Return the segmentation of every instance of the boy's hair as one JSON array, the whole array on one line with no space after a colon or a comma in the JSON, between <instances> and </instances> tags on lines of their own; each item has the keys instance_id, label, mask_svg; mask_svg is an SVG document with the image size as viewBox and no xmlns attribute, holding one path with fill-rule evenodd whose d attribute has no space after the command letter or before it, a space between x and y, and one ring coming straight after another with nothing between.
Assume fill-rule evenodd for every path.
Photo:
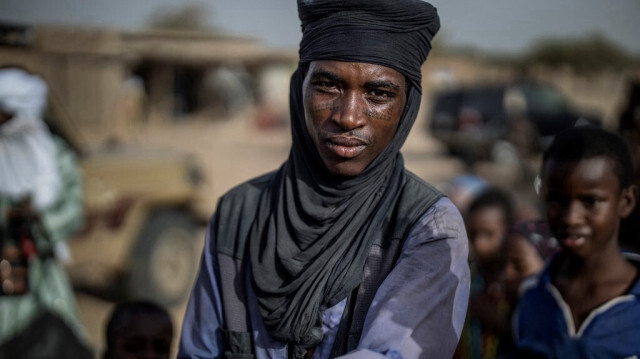
<instances>
[{"instance_id":1,"label":"boy's hair","mask_svg":"<svg viewBox=\"0 0 640 359\"><path fill-rule=\"evenodd\" d=\"M471 202L467 211L468 215L477 210L489 207L496 207L500 209L503 214L507 226L510 226L514 221L514 207L513 202L508 193L497 187L489 187L484 190Z\"/></svg>"},{"instance_id":2,"label":"boy's hair","mask_svg":"<svg viewBox=\"0 0 640 359\"><path fill-rule=\"evenodd\" d=\"M166 309L150 301L142 300L138 300L134 301L128 301L117 304L112 311L106 327L106 338L107 350L115 348L116 341L118 337L118 333L122 326L135 315L142 314L147 314L158 315L166 320L167 324L173 328L173 325L169 314Z\"/></svg>"},{"instance_id":3,"label":"boy's hair","mask_svg":"<svg viewBox=\"0 0 640 359\"><path fill-rule=\"evenodd\" d=\"M618 177L621 190L630 186L632 182L633 168L630 153L623 139L618 135L600 128L591 126L580 126L567 129L557 134L549 147L544 153L543 157L542 172L549 160L554 160L562 162L576 162L597 157L607 157L612 161L614 174Z\"/></svg>"}]
</instances>

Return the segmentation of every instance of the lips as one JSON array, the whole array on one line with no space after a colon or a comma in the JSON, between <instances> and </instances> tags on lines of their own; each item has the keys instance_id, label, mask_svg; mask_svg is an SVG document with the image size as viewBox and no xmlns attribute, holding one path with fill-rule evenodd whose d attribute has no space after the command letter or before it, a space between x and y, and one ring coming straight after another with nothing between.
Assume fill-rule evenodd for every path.
<instances>
[{"instance_id":1,"label":"lips","mask_svg":"<svg viewBox=\"0 0 640 359\"><path fill-rule=\"evenodd\" d=\"M325 141L326 147L334 154L339 157L347 159L356 157L362 153L367 147L368 143L362 139L356 137L340 136L335 136L329 138Z\"/></svg>"},{"instance_id":2,"label":"lips","mask_svg":"<svg viewBox=\"0 0 640 359\"><path fill-rule=\"evenodd\" d=\"M583 245L586 241L586 235L582 234L565 234L567 235L562 236L560 242L561 240L562 245L567 248L577 248Z\"/></svg>"}]
</instances>

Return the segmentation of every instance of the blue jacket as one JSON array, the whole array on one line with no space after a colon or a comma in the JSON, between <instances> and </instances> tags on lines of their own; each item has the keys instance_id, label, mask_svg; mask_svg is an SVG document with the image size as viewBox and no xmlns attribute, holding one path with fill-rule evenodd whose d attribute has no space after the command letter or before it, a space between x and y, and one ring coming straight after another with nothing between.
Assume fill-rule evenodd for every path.
<instances>
[{"instance_id":1,"label":"blue jacket","mask_svg":"<svg viewBox=\"0 0 640 359\"><path fill-rule=\"evenodd\" d=\"M640 358L640 279L637 279L627 294L614 298L593 310L579 328L575 328L569 307L551 282L550 265L547 265L546 269L524 290L514 317L514 332L518 348L524 357L545 358ZM628 260L640 269L640 261L629 256Z\"/></svg>"}]
</instances>

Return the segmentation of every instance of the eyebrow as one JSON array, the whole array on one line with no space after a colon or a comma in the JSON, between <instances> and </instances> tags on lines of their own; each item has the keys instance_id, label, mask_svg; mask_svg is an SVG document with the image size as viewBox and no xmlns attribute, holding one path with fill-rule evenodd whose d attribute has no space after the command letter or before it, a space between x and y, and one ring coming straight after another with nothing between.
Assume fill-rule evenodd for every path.
<instances>
[{"instance_id":1,"label":"eyebrow","mask_svg":"<svg viewBox=\"0 0 640 359\"><path fill-rule=\"evenodd\" d=\"M365 83L365 87L370 89L375 88L387 88L391 89L395 91L399 91L400 90L400 86L390 81L386 80L378 80L374 81L369 81Z\"/></svg>"},{"instance_id":2,"label":"eyebrow","mask_svg":"<svg viewBox=\"0 0 640 359\"><path fill-rule=\"evenodd\" d=\"M399 91L401 87L393 82L388 80L375 80L371 81L367 81L363 86L368 89L381 88L387 88L391 89L395 91ZM332 72L322 69L317 69L311 74L311 78L314 79L325 78L331 81L343 84L345 81L343 78Z\"/></svg>"},{"instance_id":3,"label":"eyebrow","mask_svg":"<svg viewBox=\"0 0 640 359\"><path fill-rule=\"evenodd\" d=\"M311 78L314 79L325 78L332 81L340 83L344 83L344 79L336 74L322 69L317 69L319 70L315 70L311 75Z\"/></svg>"}]
</instances>

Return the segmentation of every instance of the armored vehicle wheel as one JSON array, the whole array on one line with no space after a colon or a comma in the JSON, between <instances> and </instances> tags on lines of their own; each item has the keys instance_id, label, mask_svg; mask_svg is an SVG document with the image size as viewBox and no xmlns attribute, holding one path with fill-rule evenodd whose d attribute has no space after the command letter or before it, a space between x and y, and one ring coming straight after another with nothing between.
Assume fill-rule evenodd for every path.
<instances>
[{"instance_id":1,"label":"armored vehicle wheel","mask_svg":"<svg viewBox=\"0 0 640 359\"><path fill-rule=\"evenodd\" d=\"M149 218L141 232L133 254L131 270L128 275L127 286L128 297L148 299L164 305L176 304L185 298L192 286L198 264L198 257L195 244L196 224L188 213L176 210L165 210L155 213Z\"/></svg>"}]
</instances>

